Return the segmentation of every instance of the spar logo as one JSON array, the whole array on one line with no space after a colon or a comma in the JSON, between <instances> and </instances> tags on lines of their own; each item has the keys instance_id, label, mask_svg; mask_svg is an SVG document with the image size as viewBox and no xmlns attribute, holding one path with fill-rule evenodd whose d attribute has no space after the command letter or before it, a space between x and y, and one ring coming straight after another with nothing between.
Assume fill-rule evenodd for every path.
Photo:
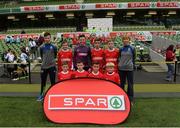
<instances>
[{"instance_id":1,"label":"spar logo","mask_svg":"<svg viewBox=\"0 0 180 128\"><path fill-rule=\"evenodd\" d=\"M74 110L100 110L105 111L103 110L118 111L124 111L125 109L125 105L124 96L122 95L49 95L48 104L48 109L51 110L69 110L67 109Z\"/></svg>"},{"instance_id":2,"label":"spar logo","mask_svg":"<svg viewBox=\"0 0 180 128\"><path fill-rule=\"evenodd\" d=\"M47 92L44 98L43 107L44 112L47 119L53 122L58 123L79 123L112 124L117 124L121 123L126 120L129 115L130 111L130 102L126 92L117 85L114 83L109 81L98 79L83 78L80 78L76 79L66 80L58 83L51 87Z\"/></svg>"},{"instance_id":3,"label":"spar logo","mask_svg":"<svg viewBox=\"0 0 180 128\"><path fill-rule=\"evenodd\" d=\"M110 103L111 107L115 108L113 109L117 109L121 108L122 104L122 100L118 97L113 97L110 99Z\"/></svg>"}]
</instances>

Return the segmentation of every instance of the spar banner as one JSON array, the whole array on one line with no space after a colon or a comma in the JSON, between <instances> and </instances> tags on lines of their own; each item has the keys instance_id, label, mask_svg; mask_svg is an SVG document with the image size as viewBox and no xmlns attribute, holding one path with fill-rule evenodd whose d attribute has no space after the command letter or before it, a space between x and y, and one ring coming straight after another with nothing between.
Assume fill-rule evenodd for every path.
<instances>
[{"instance_id":1,"label":"spar banner","mask_svg":"<svg viewBox=\"0 0 180 128\"><path fill-rule=\"evenodd\" d=\"M12 37L13 36L15 38L20 37L18 38L25 39L30 39L28 38L37 39L39 36L39 34L7 34L9 35L4 34L0 34L0 39L2 40L6 38L6 36L11 36Z\"/></svg>"},{"instance_id":2,"label":"spar banner","mask_svg":"<svg viewBox=\"0 0 180 128\"><path fill-rule=\"evenodd\" d=\"M126 93L116 84L112 82L104 80L98 79L84 78L80 78L78 79L74 79L66 80L56 84L49 89L46 94L44 100L43 104L43 108L45 115L47 119L55 123L84 123L105 124L118 124L123 122L128 118L130 111L130 102L128 97Z\"/></svg>"},{"instance_id":3,"label":"spar banner","mask_svg":"<svg viewBox=\"0 0 180 128\"><path fill-rule=\"evenodd\" d=\"M55 5L48 5L30 6L24 6L20 7L22 13L23 12L34 12L51 11L68 11L85 10L102 10L107 9L105 10L120 9L143 9L160 8L180 8L180 2L128 2L126 3L99 3L81 4L73 4Z\"/></svg>"},{"instance_id":4,"label":"spar banner","mask_svg":"<svg viewBox=\"0 0 180 128\"><path fill-rule=\"evenodd\" d=\"M118 8L118 4L114 3L97 3L95 6L96 9L117 9Z\"/></svg>"},{"instance_id":5,"label":"spar banner","mask_svg":"<svg viewBox=\"0 0 180 128\"><path fill-rule=\"evenodd\" d=\"M162 31L158 32L156 31L152 31L151 34L156 36L165 35L169 36L170 35L179 35L180 33L179 34L180 31Z\"/></svg>"},{"instance_id":6,"label":"spar banner","mask_svg":"<svg viewBox=\"0 0 180 128\"><path fill-rule=\"evenodd\" d=\"M116 32L77 32L61 33L57 33L57 37L61 38L61 34L62 35L66 38L73 38L78 37L78 36L83 34L87 37L88 37L92 34L97 34L95 35L99 37L106 36L104 37L109 37L109 36L113 38L117 36L121 36L125 35L130 36L130 37L139 41L152 41L152 35L150 31L125 31L121 32L123 31L119 32L118 31Z\"/></svg>"},{"instance_id":7,"label":"spar banner","mask_svg":"<svg viewBox=\"0 0 180 128\"><path fill-rule=\"evenodd\" d=\"M129 2L128 5L129 10L131 8L137 9L150 8L179 8L180 7L180 3L178 2Z\"/></svg>"},{"instance_id":8,"label":"spar banner","mask_svg":"<svg viewBox=\"0 0 180 128\"><path fill-rule=\"evenodd\" d=\"M4 34L0 34L0 40L1 40L5 39L6 35Z\"/></svg>"},{"instance_id":9,"label":"spar banner","mask_svg":"<svg viewBox=\"0 0 180 128\"><path fill-rule=\"evenodd\" d=\"M38 6L26 6L20 7L22 13L23 12L39 12L52 11L57 11L57 5L40 5Z\"/></svg>"}]
</instances>

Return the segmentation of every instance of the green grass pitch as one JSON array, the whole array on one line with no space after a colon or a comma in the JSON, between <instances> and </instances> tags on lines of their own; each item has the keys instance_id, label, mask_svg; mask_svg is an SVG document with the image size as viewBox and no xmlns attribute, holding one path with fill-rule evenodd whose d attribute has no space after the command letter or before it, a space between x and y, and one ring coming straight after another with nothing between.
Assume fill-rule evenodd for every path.
<instances>
[{"instance_id":1,"label":"green grass pitch","mask_svg":"<svg viewBox=\"0 0 180 128\"><path fill-rule=\"evenodd\" d=\"M38 127L36 126L43 127L51 126L52 127L57 126L62 127L60 126L67 127L69 126L74 127L85 127L89 126L94 127L100 126L105 127L105 126L112 127L118 126L116 127L133 126L139 127L141 126L145 127L148 126L152 127L153 126L163 126L167 127L170 126L175 127L180 126L180 100L177 98L158 98L154 99L144 98L146 99L140 98L136 99L136 101L127 120L124 123L116 125L106 125L84 124L55 124L48 121L43 113L42 104L42 102L37 102L35 97L0 97L1 104L0 105L0 126L6 126L10 127L12 126L33 127Z\"/></svg>"}]
</instances>

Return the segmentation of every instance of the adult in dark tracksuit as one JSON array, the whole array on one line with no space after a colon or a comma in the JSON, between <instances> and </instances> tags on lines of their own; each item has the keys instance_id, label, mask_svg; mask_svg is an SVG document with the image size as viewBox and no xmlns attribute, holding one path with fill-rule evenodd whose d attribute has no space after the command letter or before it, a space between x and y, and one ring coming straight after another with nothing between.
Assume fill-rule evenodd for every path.
<instances>
[{"instance_id":1,"label":"adult in dark tracksuit","mask_svg":"<svg viewBox=\"0 0 180 128\"><path fill-rule=\"evenodd\" d=\"M121 82L120 86L123 90L124 88L126 83L126 79L127 79L128 85L127 93L129 98L131 102L131 105L133 105L134 95L134 91L133 86L134 82L133 77L133 72L135 65L135 57L136 53L135 52L135 48L130 45L130 37L126 36L125 36L122 38L123 42L123 46L124 47L120 48L120 55L118 61L119 74L120 76Z\"/></svg>"},{"instance_id":2,"label":"adult in dark tracksuit","mask_svg":"<svg viewBox=\"0 0 180 128\"><path fill-rule=\"evenodd\" d=\"M44 43L40 48L40 54L42 59L41 72L41 91L39 96L37 100L38 101L42 101L44 97L44 91L46 84L48 74L49 74L51 85L51 86L55 84L56 72L56 63L57 47L55 45L51 44L51 37L50 33L46 32L45 34L44 32Z\"/></svg>"}]
</instances>

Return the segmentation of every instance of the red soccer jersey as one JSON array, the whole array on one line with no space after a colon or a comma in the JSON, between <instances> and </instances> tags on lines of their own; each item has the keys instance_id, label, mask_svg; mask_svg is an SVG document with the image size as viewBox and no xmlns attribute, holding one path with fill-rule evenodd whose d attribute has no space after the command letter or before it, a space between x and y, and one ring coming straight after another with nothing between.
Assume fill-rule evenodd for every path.
<instances>
[{"instance_id":1,"label":"red soccer jersey","mask_svg":"<svg viewBox=\"0 0 180 128\"><path fill-rule=\"evenodd\" d=\"M58 80L60 81L68 79L71 79L73 75L74 74L70 71L66 72L66 73L62 71L58 73Z\"/></svg>"},{"instance_id":2,"label":"red soccer jersey","mask_svg":"<svg viewBox=\"0 0 180 128\"><path fill-rule=\"evenodd\" d=\"M68 62L69 70L71 70L72 66L72 56L73 58L72 50L66 50L68 51L60 50L58 53L58 71L61 72L62 70L61 65L62 67L62 62L66 62L64 61Z\"/></svg>"},{"instance_id":3,"label":"red soccer jersey","mask_svg":"<svg viewBox=\"0 0 180 128\"><path fill-rule=\"evenodd\" d=\"M91 50L91 52L92 64L94 62L98 62L100 65L100 69L101 71L104 65L104 50L100 48L101 49L97 50L95 48Z\"/></svg>"},{"instance_id":4,"label":"red soccer jersey","mask_svg":"<svg viewBox=\"0 0 180 128\"><path fill-rule=\"evenodd\" d=\"M119 53L118 49L114 49L112 50L106 49L104 52L105 64L109 62L111 62L115 64L115 69L116 73L118 71L118 67L117 64L118 66L118 61Z\"/></svg>"},{"instance_id":5,"label":"red soccer jersey","mask_svg":"<svg viewBox=\"0 0 180 128\"><path fill-rule=\"evenodd\" d=\"M91 38L90 41L91 45L94 45L95 39L96 38Z\"/></svg>"},{"instance_id":6,"label":"red soccer jersey","mask_svg":"<svg viewBox=\"0 0 180 128\"><path fill-rule=\"evenodd\" d=\"M91 72L88 77L93 78L99 78L103 79L104 77L104 75L100 72L99 71L96 75L94 72Z\"/></svg>"},{"instance_id":7,"label":"red soccer jersey","mask_svg":"<svg viewBox=\"0 0 180 128\"><path fill-rule=\"evenodd\" d=\"M104 79L112 81L118 84L120 84L120 79L119 74L114 72L111 74L110 74L106 72L104 75Z\"/></svg>"},{"instance_id":8,"label":"red soccer jersey","mask_svg":"<svg viewBox=\"0 0 180 128\"><path fill-rule=\"evenodd\" d=\"M78 42L77 38L74 38L72 39L73 45L77 45L78 43Z\"/></svg>"},{"instance_id":9,"label":"red soccer jersey","mask_svg":"<svg viewBox=\"0 0 180 128\"><path fill-rule=\"evenodd\" d=\"M88 72L84 70L80 72L80 70L79 72L78 70L73 73L73 74L75 78L77 78L88 77L89 73Z\"/></svg>"}]
</instances>

